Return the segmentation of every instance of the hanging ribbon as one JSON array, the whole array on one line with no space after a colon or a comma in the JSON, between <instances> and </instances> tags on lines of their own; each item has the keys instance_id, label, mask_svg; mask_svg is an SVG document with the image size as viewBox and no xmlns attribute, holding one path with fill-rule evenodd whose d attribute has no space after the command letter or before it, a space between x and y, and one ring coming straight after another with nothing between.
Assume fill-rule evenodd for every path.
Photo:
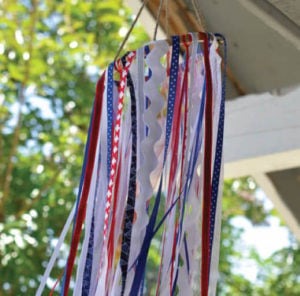
<instances>
[{"instance_id":1,"label":"hanging ribbon","mask_svg":"<svg viewBox=\"0 0 300 296\"><path fill-rule=\"evenodd\" d=\"M137 50L129 52L109 65L97 84L94 104L77 200L73 211L63 232L37 294L41 294L73 217L74 223L71 244L60 295L67 296L83 224L85 228L80 259L78 263L74 295L140 295L153 292L157 295L193 294L193 286L198 286L202 296L215 295L220 222L220 198L222 186L222 161L225 88L221 81L220 57L217 52L218 43L215 36L203 33L172 37L171 48L165 40L152 42ZM159 254L154 265L149 254L153 245ZM180 44L183 44L184 58L180 59ZM156 276L151 284L148 277L150 273Z\"/></svg>"}]
</instances>

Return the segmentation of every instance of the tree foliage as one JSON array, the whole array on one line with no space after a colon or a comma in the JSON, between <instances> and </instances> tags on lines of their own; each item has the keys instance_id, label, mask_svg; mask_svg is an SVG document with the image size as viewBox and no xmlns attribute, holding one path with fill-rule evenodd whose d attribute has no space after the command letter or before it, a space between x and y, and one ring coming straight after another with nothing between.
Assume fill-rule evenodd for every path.
<instances>
[{"instance_id":1,"label":"tree foliage","mask_svg":"<svg viewBox=\"0 0 300 296\"><path fill-rule=\"evenodd\" d=\"M120 0L67 0L61 1L39 0L1 0L0 6L0 205L0 295L34 295L44 269L68 214L75 200L75 194L79 181L84 148L96 81L102 70L114 57L133 16ZM234 248L242 232L230 223L231 219L239 215L244 215L256 225L266 222L266 218L269 214L255 198L255 188L251 179L242 179L238 185L232 180L225 182L223 208L222 244L220 262L220 280L218 290L220 295L298 295L300 290L299 277L300 250L295 241L290 248L279 251L266 261L262 261L254 251L253 255L262 267L259 277L260 285L255 285L233 271L234 261L244 256ZM148 38L141 27L137 27L128 42L128 47L133 48L141 46ZM51 274L52 279L57 279L64 264L64 253ZM154 266L156 253L154 249L150 255ZM66 245L62 253L68 249Z\"/></svg>"},{"instance_id":2,"label":"tree foliage","mask_svg":"<svg viewBox=\"0 0 300 296\"><path fill-rule=\"evenodd\" d=\"M300 246L290 233L290 246L279 250L266 259L262 258L255 248L249 246L243 249L238 246L242 244L241 236L244 230L233 223L234 218L239 217L244 217L255 227L268 226L269 222L269 218L274 217L280 219L275 209L267 210L261 200L257 198L257 191L259 189L251 177L234 180L225 180L223 193L222 216L221 246L220 250L219 277L217 295L236 295L240 296L245 295L251 295L256 296L265 295L269 296L282 295L299 295L300 283L300 270L299 266L300 254ZM240 262L251 261L255 264L258 271L255 281L251 281L243 274L239 270ZM284 225L283 220L280 224Z\"/></svg>"}]
</instances>

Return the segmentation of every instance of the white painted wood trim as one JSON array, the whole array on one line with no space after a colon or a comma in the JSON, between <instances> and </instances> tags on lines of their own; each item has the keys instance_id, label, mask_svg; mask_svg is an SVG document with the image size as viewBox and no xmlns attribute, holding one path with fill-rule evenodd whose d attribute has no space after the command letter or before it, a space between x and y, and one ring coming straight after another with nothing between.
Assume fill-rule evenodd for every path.
<instances>
[{"instance_id":1,"label":"white painted wood trim","mask_svg":"<svg viewBox=\"0 0 300 296\"><path fill-rule=\"evenodd\" d=\"M286 205L269 178L264 174L262 173L257 173L253 175L252 175L257 183L271 200L283 219L286 224L296 237L300 242L300 226L296 218L293 213Z\"/></svg>"},{"instance_id":2,"label":"white painted wood trim","mask_svg":"<svg viewBox=\"0 0 300 296\"><path fill-rule=\"evenodd\" d=\"M237 178L256 174L260 173L264 173L300 167L300 149L297 149L274 154L266 155L254 158L245 159L237 161L225 163L224 172L225 178Z\"/></svg>"},{"instance_id":3,"label":"white painted wood trim","mask_svg":"<svg viewBox=\"0 0 300 296\"><path fill-rule=\"evenodd\" d=\"M224 157L225 163L235 163L247 160L249 165L252 159L257 166L254 170L265 172L274 169L281 169L281 167L273 162L278 161L286 168L284 164L276 154L285 153L285 162L291 162L296 161L295 166L299 165L299 161L294 158L295 151L300 149L300 86L292 91L282 96L277 96L267 93L259 95L252 95L226 102L225 129L224 140ZM265 167L261 168L261 157L266 157L270 155L270 160L266 159L265 166L268 161L272 161L269 168ZM289 161L286 153L291 152L291 158ZM254 169L252 165L249 173Z\"/></svg>"},{"instance_id":4,"label":"white painted wood trim","mask_svg":"<svg viewBox=\"0 0 300 296\"><path fill-rule=\"evenodd\" d=\"M298 35L294 32L293 31L288 29L287 24L283 24L279 22L277 18L273 16L273 14L264 10L261 3L259 2L265 2L260 0L256 1L250 0L238 0L239 3L243 6L250 12L252 13L262 21L269 27L273 30L280 34L283 39L289 42L295 46L299 51L300 49L300 42L299 35Z\"/></svg>"}]
</instances>

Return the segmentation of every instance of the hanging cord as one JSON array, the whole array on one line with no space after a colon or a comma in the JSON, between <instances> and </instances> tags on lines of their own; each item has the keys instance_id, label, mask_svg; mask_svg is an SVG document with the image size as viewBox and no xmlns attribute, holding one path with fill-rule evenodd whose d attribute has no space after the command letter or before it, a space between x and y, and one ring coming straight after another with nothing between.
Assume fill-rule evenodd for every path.
<instances>
[{"instance_id":1,"label":"hanging cord","mask_svg":"<svg viewBox=\"0 0 300 296\"><path fill-rule=\"evenodd\" d=\"M158 12L156 19L156 23L153 37L153 40L156 41L157 34L159 22L161 14L164 1L165 0L160 0L160 2Z\"/></svg>"},{"instance_id":2,"label":"hanging cord","mask_svg":"<svg viewBox=\"0 0 300 296\"><path fill-rule=\"evenodd\" d=\"M169 15L168 4L168 0L165 0L165 28L167 36L168 39L170 35L169 30Z\"/></svg>"},{"instance_id":3,"label":"hanging cord","mask_svg":"<svg viewBox=\"0 0 300 296\"><path fill-rule=\"evenodd\" d=\"M198 23L200 27L201 31L204 31L204 27L202 23L199 9L198 5L197 5L195 0L192 0L192 4L195 12Z\"/></svg>"},{"instance_id":4,"label":"hanging cord","mask_svg":"<svg viewBox=\"0 0 300 296\"><path fill-rule=\"evenodd\" d=\"M124 39L119 48L115 57L114 61L116 61L120 54L131 33L137 21L141 14L143 9L148 1L149 0L144 0L137 14L128 31Z\"/></svg>"}]
</instances>

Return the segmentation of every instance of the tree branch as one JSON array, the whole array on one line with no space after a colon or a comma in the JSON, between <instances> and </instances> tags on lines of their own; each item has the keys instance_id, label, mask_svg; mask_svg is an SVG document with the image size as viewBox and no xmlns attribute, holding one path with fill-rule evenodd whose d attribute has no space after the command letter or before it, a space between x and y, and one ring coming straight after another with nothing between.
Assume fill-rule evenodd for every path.
<instances>
[{"instance_id":1,"label":"tree branch","mask_svg":"<svg viewBox=\"0 0 300 296\"><path fill-rule=\"evenodd\" d=\"M33 44L34 34L37 18L37 12L38 0L32 0L32 6L30 14L32 19L29 36L29 42L28 47L29 59L25 61L25 67L24 78L19 91L19 111L17 123L14 134L12 144L9 155L8 160L5 178L4 179L3 192L3 196L0 203L0 221L4 221L5 217L4 211L5 205L7 199L9 194L12 177L12 173L14 165L13 160L14 156L15 156L19 141L19 136L22 123L22 108L24 104L25 98L25 90L27 86L29 80L30 70L30 62L32 57L33 49Z\"/></svg>"}]
</instances>

